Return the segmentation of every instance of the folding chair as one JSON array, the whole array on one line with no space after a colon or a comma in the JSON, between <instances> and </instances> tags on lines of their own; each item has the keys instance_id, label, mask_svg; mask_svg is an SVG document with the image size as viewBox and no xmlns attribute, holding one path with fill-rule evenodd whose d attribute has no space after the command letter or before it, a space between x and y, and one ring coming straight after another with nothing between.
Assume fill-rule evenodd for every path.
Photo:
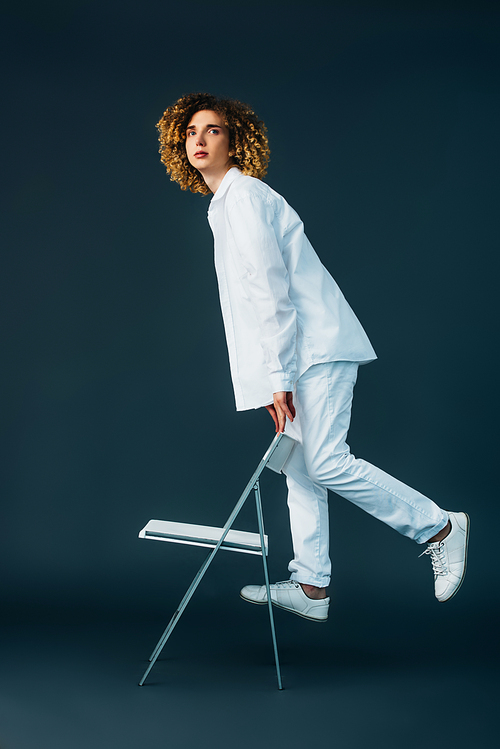
<instances>
[{"instance_id":1,"label":"folding chair","mask_svg":"<svg viewBox=\"0 0 500 749\"><path fill-rule=\"evenodd\" d=\"M296 443L287 435L279 433L275 437L246 486L223 528L155 520L151 520L139 533L140 538L207 547L213 549L201 566L160 638L149 659L150 663L138 685L143 685L200 582L219 549L258 555L262 556L277 677L279 690L283 689L278 653L270 591L267 561L268 547L268 538L264 533L263 515L259 479L266 466L277 473L281 472ZM243 532L231 529L236 518L253 489L255 496L259 533Z\"/></svg>"}]
</instances>

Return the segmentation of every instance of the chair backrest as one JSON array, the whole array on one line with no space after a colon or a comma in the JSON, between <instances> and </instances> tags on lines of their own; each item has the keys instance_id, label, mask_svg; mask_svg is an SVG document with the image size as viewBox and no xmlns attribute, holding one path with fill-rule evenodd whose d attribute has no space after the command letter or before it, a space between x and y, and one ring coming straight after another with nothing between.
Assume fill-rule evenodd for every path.
<instances>
[{"instance_id":1,"label":"chair backrest","mask_svg":"<svg viewBox=\"0 0 500 749\"><path fill-rule=\"evenodd\" d=\"M297 442L283 433L278 434L268 450L269 457L264 456L264 460L266 460L266 467L278 473L281 473L284 466Z\"/></svg>"}]
</instances>

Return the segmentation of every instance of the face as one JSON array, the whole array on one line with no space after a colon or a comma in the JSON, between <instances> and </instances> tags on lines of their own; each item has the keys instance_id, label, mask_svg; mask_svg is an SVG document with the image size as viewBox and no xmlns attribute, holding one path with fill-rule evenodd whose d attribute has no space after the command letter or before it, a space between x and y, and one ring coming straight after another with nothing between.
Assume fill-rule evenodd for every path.
<instances>
[{"instance_id":1,"label":"face","mask_svg":"<svg viewBox=\"0 0 500 749\"><path fill-rule=\"evenodd\" d=\"M212 110L200 110L193 115L186 130L186 151L189 163L202 173L209 172L214 174L218 172L224 173L232 163L229 154L229 131L222 116Z\"/></svg>"}]
</instances>

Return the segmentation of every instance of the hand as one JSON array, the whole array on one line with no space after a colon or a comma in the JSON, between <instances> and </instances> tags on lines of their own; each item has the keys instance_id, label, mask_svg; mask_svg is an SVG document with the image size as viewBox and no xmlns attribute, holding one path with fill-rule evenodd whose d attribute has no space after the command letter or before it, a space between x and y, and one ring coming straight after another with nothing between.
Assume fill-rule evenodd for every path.
<instances>
[{"instance_id":1,"label":"hand","mask_svg":"<svg viewBox=\"0 0 500 749\"><path fill-rule=\"evenodd\" d=\"M273 405L264 406L273 419L276 427L276 432L284 432L285 425L287 416L292 423L295 417L296 411L293 402L293 392L282 392L273 393Z\"/></svg>"}]
</instances>

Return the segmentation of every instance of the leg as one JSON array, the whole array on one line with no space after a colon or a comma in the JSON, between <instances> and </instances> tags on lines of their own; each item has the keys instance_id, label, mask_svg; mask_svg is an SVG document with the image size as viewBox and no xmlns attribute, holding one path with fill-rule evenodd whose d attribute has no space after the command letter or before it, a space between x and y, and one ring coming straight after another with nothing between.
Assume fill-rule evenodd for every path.
<instances>
[{"instance_id":1,"label":"leg","mask_svg":"<svg viewBox=\"0 0 500 749\"><path fill-rule=\"evenodd\" d=\"M346 441L349 428L353 391L357 373L357 364L348 362L335 362L311 367L299 380L296 389L296 406L300 422L300 435L308 474L313 482L337 493L418 543L424 543L441 531L448 524L448 514L442 510L430 499L367 462L353 456Z\"/></svg>"},{"instance_id":2,"label":"leg","mask_svg":"<svg viewBox=\"0 0 500 749\"><path fill-rule=\"evenodd\" d=\"M357 365L345 361L311 367L299 380L296 387L297 424L292 424L301 434L292 435L300 439L303 447L305 464L311 481L337 493L418 543L429 543L427 552L431 557L435 582L435 594L439 601L449 600L458 590L465 574L469 528L469 519L465 513L448 513L440 508L430 499L374 466L352 455L346 440L349 427L353 390L357 373Z\"/></svg>"},{"instance_id":3,"label":"leg","mask_svg":"<svg viewBox=\"0 0 500 749\"><path fill-rule=\"evenodd\" d=\"M249 585L243 588L240 595L244 600L259 604L269 603L269 597L273 604L313 621L327 621L330 600L326 595L326 586L329 584L331 565L328 553L329 539L327 490L312 481L308 475L298 427L294 430L288 430L294 424L288 424L287 433L298 442L284 468L289 489L288 501L290 510L291 529L295 556L290 563L291 579L268 586Z\"/></svg>"},{"instance_id":4,"label":"leg","mask_svg":"<svg viewBox=\"0 0 500 749\"><path fill-rule=\"evenodd\" d=\"M294 556L288 567L292 579L300 583L325 589L330 582L331 566L329 555L329 522L327 489L313 482L307 472L302 445L298 443L295 448L290 459L284 468L288 487L288 501ZM287 429L287 433L295 439L296 435Z\"/></svg>"}]
</instances>

